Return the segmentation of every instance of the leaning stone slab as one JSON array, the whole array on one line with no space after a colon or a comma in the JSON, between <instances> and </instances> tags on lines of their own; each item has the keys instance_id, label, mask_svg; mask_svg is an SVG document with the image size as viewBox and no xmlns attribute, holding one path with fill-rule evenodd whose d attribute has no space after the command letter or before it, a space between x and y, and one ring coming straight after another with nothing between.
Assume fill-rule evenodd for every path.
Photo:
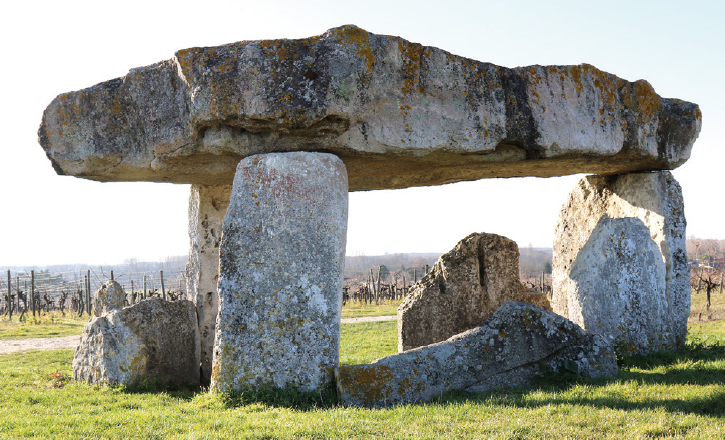
<instances>
[{"instance_id":1,"label":"leaning stone slab","mask_svg":"<svg viewBox=\"0 0 725 440\"><path fill-rule=\"evenodd\" d=\"M245 41L214 47L201 47L179 50L172 59L131 70L127 75L82 90L59 95L45 110L39 132L40 142L57 173L101 181L148 181L219 185L231 184L238 161L253 154L287 151L320 151L339 155L349 171L349 190L391 189L497 177L554 176L580 173L611 174L647 170L673 169L687 160L702 123L699 106L676 99L661 98L647 81L630 82L589 65L504 67L466 58L396 37L372 34L354 26L342 26L308 39Z\"/></svg>"},{"instance_id":2,"label":"leaning stone slab","mask_svg":"<svg viewBox=\"0 0 725 440\"><path fill-rule=\"evenodd\" d=\"M188 299L194 302L197 308L201 341L201 366L203 383L209 383L211 376L211 370L216 323L219 305L217 286L219 275L219 248L221 241L223 219L229 203L231 184L211 187L202 185L192 185L189 200L189 224L190 248L186 272Z\"/></svg>"},{"instance_id":3,"label":"leaning stone slab","mask_svg":"<svg viewBox=\"0 0 725 440\"><path fill-rule=\"evenodd\" d=\"M690 304L689 270L685 245L686 225L681 188L670 172L656 172L608 176L587 176L578 182L561 211L555 234L553 268L553 310L577 323L589 331L595 331L616 340L624 354L645 353L655 350L680 348L685 344ZM621 222L603 219L631 218L640 220ZM649 254L656 251L655 258Z\"/></svg>"},{"instance_id":4,"label":"leaning stone slab","mask_svg":"<svg viewBox=\"0 0 725 440\"><path fill-rule=\"evenodd\" d=\"M454 335L480 325L505 303L511 301L531 303L551 311L547 296L528 293L520 283L519 274L519 253L517 244L513 240L494 234L474 233L461 240L452 250L440 257L429 273L413 286L398 310L398 336L399 352L443 341Z\"/></svg>"},{"instance_id":5,"label":"leaning stone slab","mask_svg":"<svg viewBox=\"0 0 725 440\"><path fill-rule=\"evenodd\" d=\"M104 313L109 312L114 309L122 309L125 304L126 295L121 285L117 282L113 280L109 280L93 295L92 306L92 312L94 316L99 317Z\"/></svg>"},{"instance_id":6,"label":"leaning stone slab","mask_svg":"<svg viewBox=\"0 0 725 440\"><path fill-rule=\"evenodd\" d=\"M228 208L224 220L220 253L221 273L219 283L220 306L216 329L211 385L212 391L224 391L242 388L292 387L304 390L319 389L332 384L339 357L340 317L342 302L342 284L347 224L347 173L342 161L332 154L293 152L250 156L239 163Z\"/></svg>"},{"instance_id":7,"label":"leaning stone slab","mask_svg":"<svg viewBox=\"0 0 725 440\"><path fill-rule=\"evenodd\" d=\"M84 328L80 343L75 352L73 362L74 379L92 384L125 385L136 385L147 379L152 380L158 378L168 383L197 384L200 378L199 361L200 344L196 313L193 303L184 300L168 302L153 298L120 310L115 309L100 316L91 318Z\"/></svg>"},{"instance_id":8,"label":"leaning stone slab","mask_svg":"<svg viewBox=\"0 0 725 440\"><path fill-rule=\"evenodd\" d=\"M503 305L482 325L455 336L446 341L379 359L370 364L340 367L337 376L338 397L347 405L379 407L404 403L424 402L452 390L486 391L499 388L527 385L539 374L549 371L564 372L567 365L571 370L571 363L576 363L578 371L583 377L615 377L618 371L614 352L609 343L600 336L586 333L581 327L562 317L530 304L510 302Z\"/></svg>"},{"instance_id":9,"label":"leaning stone slab","mask_svg":"<svg viewBox=\"0 0 725 440\"><path fill-rule=\"evenodd\" d=\"M615 219L603 216L578 254L571 267L567 292L570 304L569 315L574 322L580 323L587 331L604 336L623 354L643 353L669 345L669 327L668 304L666 294L666 268L660 250L650 235L650 231L640 219L631 217Z\"/></svg>"}]
</instances>

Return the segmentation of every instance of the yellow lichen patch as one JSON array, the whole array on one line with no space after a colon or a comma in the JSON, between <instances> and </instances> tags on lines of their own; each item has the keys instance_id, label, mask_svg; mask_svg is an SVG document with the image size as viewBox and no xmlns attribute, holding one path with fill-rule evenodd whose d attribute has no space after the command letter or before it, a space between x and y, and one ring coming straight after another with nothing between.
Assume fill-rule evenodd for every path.
<instances>
[{"instance_id":1,"label":"yellow lichen patch","mask_svg":"<svg viewBox=\"0 0 725 440\"><path fill-rule=\"evenodd\" d=\"M390 389L389 385L394 378L391 367L379 365L365 365L367 366L341 367L339 371L339 377L338 384L354 399L358 399L365 405L370 405L384 401L389 399L388 393Z\"/></svg>"},{"instance_id":2,"label":"yellow lichen patch","mask_svg":"<svg viewBox=\"0 0 725 440\"><path fill-rule=\"evenodd\" d=\"M420 69L420 65L421 57L424 52L424 48L421 44L411 43L401 39L398 42L398 48L402 57L404 65L404 73L405 77L401 91L405 95L409 94L418 89L418 73Z\"/></svg>"},{"instance_id":3,"label":"yellow lichen patch","mask_svg":"<svg viewBox=\"0 0 725 440\"><path fill-rule=\"evenodd\" d=\"M499 337L501 338L505 338L507 336L505 332L506 331L500 330L498 334Z\"/></svg>"},{"instance_id":4,"label":"yellow lichen patch","mask_svg":"<svg viewBox=\"0 0 725 440\"><path fill-rule=\"evenodd\" d=\"M360 55L366 59L366 66L368 73L372 72L375 57L369 42L370 34L366 31L357 27L350 26L339 29L335 29L335 35L338 39L338 40L344 44L353 44L357 46Z\"/></svg>"}]
</instances>

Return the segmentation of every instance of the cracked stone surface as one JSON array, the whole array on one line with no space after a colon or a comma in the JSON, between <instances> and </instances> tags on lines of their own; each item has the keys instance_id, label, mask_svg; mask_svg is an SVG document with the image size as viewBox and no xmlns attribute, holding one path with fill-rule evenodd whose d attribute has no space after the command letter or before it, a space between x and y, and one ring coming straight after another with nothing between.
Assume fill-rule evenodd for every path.
<instances>
[{"instance_id":1,"label":"cracked stone surface","mask_svg":"<svg viewBox=\"0 0 725 440\"><path fill-rule=\"evenodd\" d=\"M529 385L537 375L549 372L563 373L566 368L575 369L584 377L615 377L618 371L615 354L609 342L601 336L587 333L576 324L558 315L530 304L507 302L480 326L454 336L445 341L382 358L369 364L340 367L337 373L337 386L339 399L347 405L379 407L407 403L424 402L452 390L485 391L500 388Z\"/></svg>"},{"instance_id":2,"label":"cracked stone surface","mask_svg":"<svg viewBox=\"0 0 725 440\"><path fill-rule=\"evenodd\" d=\"M431 270L420 281L413 285L398 310L398 350L402 351L443 341L454 335L479 325L492 315L500 306L509 301L526 302L551 310L547 295L530 293L522 286L519 277L519 249L514 241L496 234L474 233L459 241L453 249L440 257Z\"/></svg>"},{"instance_id":3,"label":"cracked stone surface","mask_svg":"<svg viewBox=\"0 0 725 440\"><path fill-rule=\"evenodd\" d=\"M616 174L644 170L674 169L688 159L702 122L698 105L658 96L646 80L627 81L589 65L504 67L469 59L397 37L373 34L352 25L331 29L321 35L304 39L243 41L216 47L199 47L180 50L171 59L130 70L127 75L83 90L61 94L45 109L38 139L57 173L101 181L145 181L187 183L215 186L231 184L238 161L255 153L310 151L334 153L346 163L350 191L412 187L497 177L539 176L544 177L579 173Z\"/></svg>"}]
</instances>

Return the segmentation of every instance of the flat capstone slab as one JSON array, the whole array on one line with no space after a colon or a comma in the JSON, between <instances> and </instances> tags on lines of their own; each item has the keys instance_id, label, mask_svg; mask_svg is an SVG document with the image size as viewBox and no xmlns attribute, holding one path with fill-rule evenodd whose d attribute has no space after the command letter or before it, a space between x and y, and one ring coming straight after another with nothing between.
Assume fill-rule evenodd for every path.
<instances>
[{"instance_id":1,"label":"flat capstone slab","mask_svg":"<svg viewBox=\"0 0 725 440\"><path fill-rule=\"evenodd\" d=\"M636 171L673 169L686 161L701 127L701 112L696 104L660 97L646 80L631 82L588 65L504 67L463 57L394 36L376 35L349 24L310 38L245 41L214 47L198 47L177 51L171 59L131 70L127 75L82 90L59 95L45 110L38 139L57 173L101 181L145 181L187 183L215 186L231 184L238 161L253 154L299 151L327 152L339 156L347 166L350 191L434 185L485 178L535 176L546 177L581 173L618 174Z\"/></svg>"},{"instance_id":2,"label":"flat capstone slab","mask_svg":"<svg viewBox=\"0 0 725 440\"><path fill-rule=\"evenodd\" d=\"M303 390L319 389L332 385L339 357L340 318L342 302L342 284L347 226L348 194L347 171L342 161L332 154L292 152L252 155L238 164L228 209L223 222L222 242L220 247L219 312L213 356L211 390L217 392L250 388L291 387Z\"/></svg>"}]
</instances>

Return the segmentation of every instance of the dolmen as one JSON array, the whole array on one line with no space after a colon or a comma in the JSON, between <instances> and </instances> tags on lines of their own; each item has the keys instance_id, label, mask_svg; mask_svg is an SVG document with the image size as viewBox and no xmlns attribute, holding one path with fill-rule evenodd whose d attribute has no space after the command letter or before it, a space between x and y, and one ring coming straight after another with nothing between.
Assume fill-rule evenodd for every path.
<instances>
[{"instance_id":1,"label":"dolmen","mask_svg":"<svg viewBox=\"0 0 725 440\"><path fill-rule=\"evenodd\" d=\"M684 344L688 291L682 280L685 218L678 206L677 183L668 172L687 161L702 124L698 105L658 96L646 80L631 82L588 65L504 67L469 59L396 37L372 34L349 24L310 38L250 41L180 50L170 59L130 70L126 76L56 97L44 112L38 139L57 174L102 181L142 181L192 184L189 205L190 250L187 281L199 322L201 379L217 391L272 386L314 389L332 386L338 361L340 289L345 245L348 192L432 185L487 178L597 174L576 187L560 218L555 249L553 311L633 353ZM599 320L602 313L620 313L621 319ZM639 292L635 286L651 279L653 285ZM627 240L602 247L622 234ZM653 265L651 270L639 273L641 265ZM590 261L595 272L582 271Z\"/></svg>"}]
</instances>

